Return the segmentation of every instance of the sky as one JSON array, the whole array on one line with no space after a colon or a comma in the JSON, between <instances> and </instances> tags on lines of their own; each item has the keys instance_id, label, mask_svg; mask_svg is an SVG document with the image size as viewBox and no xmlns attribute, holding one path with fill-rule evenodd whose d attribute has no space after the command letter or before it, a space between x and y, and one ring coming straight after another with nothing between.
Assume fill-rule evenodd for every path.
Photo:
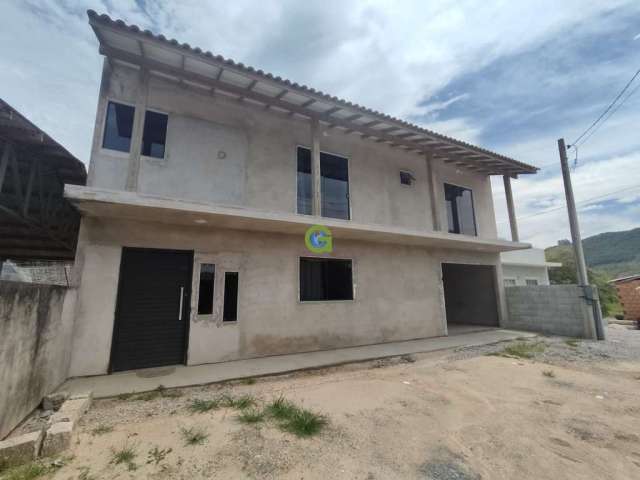
<instances>
[{"instance_id":1,"label":"sky","mask_svg":"<svg viewBox=\"0 0 640 480\"><path fill-rule=\"evenodd\" d=\"M535 1L461 0L400 1L294 0L175 1L161 0L0 0L0 73L0 96L83 161L88 164L102 64L97 41L87 22L86 9L92 9L269 72L541 167L537 175L523 175L512 182L521 239L542 248L553 244L570 236L558 159L557 138L564 137L569 145L599 116L640 67L640 1L539 0ZM640 226L640 92L631 94L640 82L638 77L627 92L630 96L601 127L578 148L569 150L575 194L583 238L606 231L620 231ZM492 179L499 236L509 238L509 233L502 177Z\"/></svg>"}]
</instances>

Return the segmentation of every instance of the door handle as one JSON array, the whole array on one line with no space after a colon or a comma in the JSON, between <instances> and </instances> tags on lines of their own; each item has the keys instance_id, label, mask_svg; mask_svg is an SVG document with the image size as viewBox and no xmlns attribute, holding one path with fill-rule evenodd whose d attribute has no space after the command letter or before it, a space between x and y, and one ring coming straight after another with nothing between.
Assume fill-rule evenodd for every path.
<instances>
[{"instance_id":1,"label":"door handle","mask_svg":"<svg viewBox=\"0 0 640 480\"><path fill-rule=\"evenodd\" d=\"M183 307L184 287L180 287L179 309L178 321L182 321L183 311Z\"/></svg>"}]
</instances>

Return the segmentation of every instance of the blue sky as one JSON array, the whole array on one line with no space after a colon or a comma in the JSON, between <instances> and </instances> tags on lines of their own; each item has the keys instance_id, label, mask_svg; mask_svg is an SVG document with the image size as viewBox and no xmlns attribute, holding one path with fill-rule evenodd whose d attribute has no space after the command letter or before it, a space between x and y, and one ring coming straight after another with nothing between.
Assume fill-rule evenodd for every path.
<instances>
[{"instance_id":1,"label":"blue sky","mask_svg":"<svg viewBox=\"0 0 640 480\"><path fill-rule=\"evenodd\" d=\"M0 95L84 161L88 162L102 61L84 12L89 8L254 66L516 158L543 168L537 176L524 176L513 182L522 239L543 247L569 237L556 142L562 136L570 143L596 118L640 66L640 2L619 0L593 2L582 0L494 1L440 0L426 1L282 1L124 0L33 1L5 0L0 5L3 28L0 33ZM632 96L579 150L574 183L583 235L640 227L640 91ZM501 177L493 180L496 215L501 236L509 235Z\"/></svg>"}]
</instances>

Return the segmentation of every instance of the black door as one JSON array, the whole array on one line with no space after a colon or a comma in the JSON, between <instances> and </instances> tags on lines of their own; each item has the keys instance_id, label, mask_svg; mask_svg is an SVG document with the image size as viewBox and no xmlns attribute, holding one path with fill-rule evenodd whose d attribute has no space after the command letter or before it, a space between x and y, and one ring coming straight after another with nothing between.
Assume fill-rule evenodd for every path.
<instances>
[{"instance_id":1,"label":"black door","mask_svg":"<svg viewBox=\"0 0 640 480\"><path fill-rule=\"evenodd\" d=\"M492 326L499 327L497 299L495 285L495 270L493 266L442 263L446 316L448 324L462 324Z\"/></svg>"},{"instance_id":2,"label":"black door","mask_svg":"<svg viewBox=\"0 0 640 480\"><path fill-rule=\"evenodd\" d=\"M193 252L130 248L123 248L120 273L111 358L111 371L119 371L184 363L190 314L190 299Z\"/></svg>"}]
</instances>

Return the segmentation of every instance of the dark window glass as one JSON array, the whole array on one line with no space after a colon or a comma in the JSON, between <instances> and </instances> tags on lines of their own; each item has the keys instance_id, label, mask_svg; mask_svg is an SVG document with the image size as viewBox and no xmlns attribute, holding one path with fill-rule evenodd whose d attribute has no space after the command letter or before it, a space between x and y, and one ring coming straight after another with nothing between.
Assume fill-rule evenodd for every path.
<instances>
[{"instance_id":1,"label":"dark window glass","mask_svg":"<svg viewBox=\"0 0 640 480\"><path fill-rule=\"evenodd\" d=\"M400 181L402 185L408 185L408 186L412 185L414 179L413 175L409 172L405 171L400 171Z\"/></svg>"},{"instance_id":2,"label":"dark window glass","mask_svg":"<svg viewBox=\"0 0 640 480\"><path fill-rule=\"evenodd\" d=\"M211 264L201 264L200 269L199 291L198 298L198 315L207 315L213 313L213 297L214 291L215 269L215 265Z\"/></svg>"},{"instance_id":3,"label":"dark window glass","mask_svg":"<svg viewBox=\"0 0 640 480\"><path fill-rule=\"evenodd\" d=\"M311 164L311 153L309 149L299 147L297 150L297 212L301 214L312 215L312 187Z\"/></svg>"},{"instance_id":4,"label":"dark window glass","mask_svg":"<svg viewBox=\"0 0 640 480\"><path fill-rule=\"evenodd\" d=\"M345 260L318 258L300 258L300 301L307 301L336 300L353 300L352 269L352 264L351 260Z\"/></svg>"},{"instance_id":5,"label":"dark window glass","mask_svg":"<svg viewBox=\"0 0 640 480\"><path fill-rule=\"evenodd\" d=\"M224 298L223 317L223 321L237 321L237 312L238 290L238 272L225 272L225 285Z\"/></svg>"},{"instance_id":6,"label":"dark window glass","mask_svg":"<svg viewBox=\"0 0 640 480\"><path fill-rule=\"evenodd\" d=\"M445 184L445 196L449 229L449 233L454 233L470 235L477 235L472 192L470 189L449 184Z\"/></svg>"},{"instance_id":7,"label":"dark window glass","mask_svg":"<svg viewBox=\"0 0 640 480\"><path fill-rule=\"evenodd\" d=\"M321 152L320 156L321 184L321 216L343 219L350 219L349 204L348 160L342 157ZM298 204L298 214L312 214L312 186L311 163L311 150L299 146L297 151L298 167L298 192L297 196Z\"/></svg>"},{"instance_id":8,"label":"dark window glass","mask_svg":"<svg viewBox=\"0 0 640 480\"><path fill-rule=\"evenodd\" d=\"M142 155L161 159L164 158L167 126L168 115L150 111L146 111L143 135L142 148Z\"/></svg>"},{"instance_id":9,"label":"dark window glass","mask_svg":"<svg viewBox=\"0 0 640 480\"><path fill-rule=\"evenodd\" d=\"M119 104L114 102L108 102L103 141L103 148L125 152L129 152L130 148L133 124L134 113L135 109L131 106Z\"/></svg>"}]
</instances>

